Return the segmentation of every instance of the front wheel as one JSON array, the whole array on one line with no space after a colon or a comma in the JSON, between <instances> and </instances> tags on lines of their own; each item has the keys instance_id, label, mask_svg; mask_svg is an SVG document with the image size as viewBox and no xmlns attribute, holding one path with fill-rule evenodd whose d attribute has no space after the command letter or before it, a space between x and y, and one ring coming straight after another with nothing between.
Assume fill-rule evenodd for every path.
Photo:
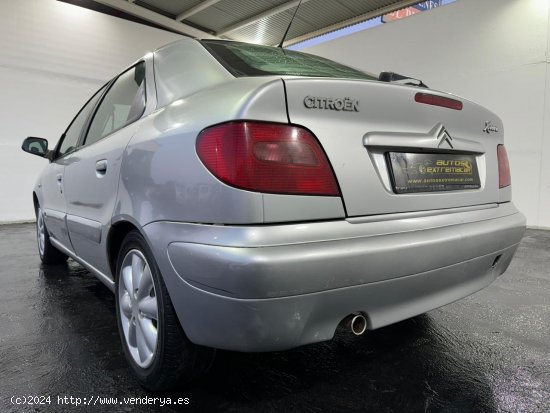
<instances>
[{"instance_id":1,"label":"front wheel","mask_svg":"<svg viewBox=\"0 0 550 413\"><path fill-rule=\"evenodd\" d=\"M183 383L191 381L206 372L213 360L214 350L195 345L188 340L180 324L153 256L142 235L136 231L131 231L124 240L118 258L116 280L116 306L118 326L124 353L132 371L141 385L151 391L167 390Z\"/></svg>"},{"instance_id":2,"label":"front wheel","mask_svg":"<svg viewBox=\"0 0 550 413\"><path fill-rule=\"evenodd\" d=\"M37 241L39 253L42 262L49 265L62 264L66 262L69 257L60 251L51 243L44 219L44 214L39 205L36 209L36 223Z\"/></svg>"}]
</instances>

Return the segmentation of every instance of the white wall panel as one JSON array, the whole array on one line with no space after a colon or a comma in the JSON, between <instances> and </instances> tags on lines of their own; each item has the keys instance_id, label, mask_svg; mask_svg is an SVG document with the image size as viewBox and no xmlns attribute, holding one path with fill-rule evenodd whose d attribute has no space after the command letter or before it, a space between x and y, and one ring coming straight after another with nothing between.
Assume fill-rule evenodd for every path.
<instances>
[{"instance_id":1,"label":"white wall panel","mask_svg":"<svg viewBox=\"0 0 550 413\"><path fill-rule=\"evenodd\" d=\"M7 222L34 219L31 199L32 189L38 175L47 161L20 151L20 145L25 136L40 136L48 139L52 147L76 113L94 91L116 74L149 51L181 37L171 33L53 0L0 0L0 222Z\"/></svg>"},{"instance_id":2,"label":"white wall panel","mask_svg":"<svg viewBox=\"0 0 550 413\"><path fill-rule=\"evenodd\" d=\"M503 119L505 127L505 140L512 168L514 202L527 216L529 226L550 227L550 115L547 103L550 97L548 70L549 19L548 0L457 0L455 3L315 46L304 50L373 72L389 70L421 78L433 88L448 91L475 101L491 109Z\"/></svg>"},{"instance_id":3,"label":"white wall panel","mask_svg":"<svg viewBox=\"0 0 550 413\"><path fill-rule=\"evenodd\" d=\"M540 175L540 187L538 188L539 202L539 226L550 227L550 114L548 110L550 107L550 72L549 68L550 48L550 9L549 7L548 14L547 48L545 62L546 71L545 86L545 101L543 131L543 137L540 155L540 162L541 166ZM544 3L544 0L540 0L539 3ZM544 7L540 5L541 9Z\"/></svg>"}]
</instances>

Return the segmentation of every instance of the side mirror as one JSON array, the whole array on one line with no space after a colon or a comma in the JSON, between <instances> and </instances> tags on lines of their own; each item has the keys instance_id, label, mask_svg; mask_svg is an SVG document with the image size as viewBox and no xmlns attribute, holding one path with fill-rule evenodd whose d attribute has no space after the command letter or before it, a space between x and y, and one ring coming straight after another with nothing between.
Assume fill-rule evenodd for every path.
<instances>
[{"instance_id":1,"label":"side mirror","mask_svg":"<svg viewBox=\"0 0 550 413\"><path fill-rule=\"evenodd\" d=\"M37 137L27 137L22 144L22 150L29 153L42 157L46 157L48 153L48 141L45 139Z\"/></svg>"}]
</instances>

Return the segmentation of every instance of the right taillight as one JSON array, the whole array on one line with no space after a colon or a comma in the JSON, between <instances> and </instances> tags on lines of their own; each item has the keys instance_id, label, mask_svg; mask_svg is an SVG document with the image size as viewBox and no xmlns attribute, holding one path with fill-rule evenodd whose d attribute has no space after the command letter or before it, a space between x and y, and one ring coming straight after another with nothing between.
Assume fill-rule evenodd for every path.
<instances>
[{"instance_id":1,"label":"right taillight","mask_svg":"<svg viewBox=\"0 0 550 413\"><path fill-rule=\"evenodd\" d=\"M503 188L511 185L511 178L509 162L506 150L504 145L500 144L497 147L498 166L499 174L499 188Z\"/></svg>"},{"instance_id":2,"label":"right taillight","mask_svg":"<svg viewBox=\"0 0 550 413\"><path fill-rule=\"evenodd\" d=\"M227 184L238 188L265 193L311 195L339 196L340 194L336 180L328 160L316 138L308 130L294 125L249 121L236 121L213 126L202 131L197 138L196 148L199 158L210 172L218 179Z\"/></svg>"}]
</instances>

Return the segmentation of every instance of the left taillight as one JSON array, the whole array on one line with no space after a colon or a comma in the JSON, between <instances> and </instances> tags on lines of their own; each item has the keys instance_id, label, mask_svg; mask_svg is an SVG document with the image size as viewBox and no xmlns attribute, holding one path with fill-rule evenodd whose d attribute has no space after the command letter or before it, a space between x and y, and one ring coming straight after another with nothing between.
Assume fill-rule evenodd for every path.
<instances>
[{"instance_id":1,"label":"left taillight","mask_svg":"<svg viewBox=\"0 0 550 413\"><path fill-rule=\"evenodd\" d=\"M511 185L511 178L509 162L506 149L504 145L500 144L497 147L498 166L499 174L499 188L503 188Z\"/></svg>"},{"instance_id":2,"label":"left taillight","mask_svg":"<svg viewBox=\"0 0 550 413\"><path fill-rule=\"evenodd\" d=\"M229 185L239 188L258 192L282 194L336 196L340 195L334 174L326 156L314 135L306 129L297 126L274 123L247 121L237 121L217 125L205 129L199 134L196 144L197 154L205 166L216 178Z\"/></svg>"}]
</instances>

